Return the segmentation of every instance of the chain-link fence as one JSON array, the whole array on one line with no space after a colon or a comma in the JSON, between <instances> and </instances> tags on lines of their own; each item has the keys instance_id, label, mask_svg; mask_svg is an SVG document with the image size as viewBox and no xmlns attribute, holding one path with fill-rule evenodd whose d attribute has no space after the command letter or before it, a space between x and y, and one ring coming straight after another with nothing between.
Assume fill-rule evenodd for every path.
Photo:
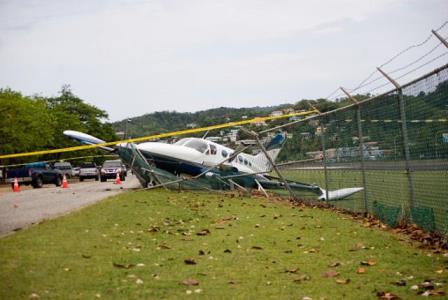
<instances>
[{"instance_id":1,"label":"chain-link fence","mask_svg":"<svg viewBox=\"0 0 448 300\"><path fill-rule=\"evenodd\" d=\"M287 179L315 183L329 191L350 187L362 187L363 191L341 200L327 202L337 207L359 212L367 212L375 215L393 227L399 222L413 223L426 230L448 234L448 64L393 91L356 103L345 108L317 116L284 128L295 137L289 141L290 145L286 145L291 154L304 160L315 159L315 162L299 162L282 167L282 173ZM315 199L314 195L294 191L295 198L308 200Z\"/></svg>"}]
</instances>

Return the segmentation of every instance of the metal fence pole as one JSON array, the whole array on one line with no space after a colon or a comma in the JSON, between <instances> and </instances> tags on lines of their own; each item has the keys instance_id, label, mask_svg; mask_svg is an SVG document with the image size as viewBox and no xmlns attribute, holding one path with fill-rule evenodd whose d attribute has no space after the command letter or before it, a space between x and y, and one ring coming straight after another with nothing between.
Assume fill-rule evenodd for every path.
<instances>
[{"instance_id":1,"label":"metal fence pole","mask_svg":"<svg viewBox=\"0 0 448 300\"><path fill-rule=\"evenodd\" d=\"M361 108L361 107L356 99L352 96L342 87L340 87L340 88L347 96L352 102L356 104L356 110L357 126L359 142L359 148L361 168L363 187L363 191L364 209L365 213L368 213L368 199L367 180L364 157L364 142L362 129Z\"/></svg>"},{"instance_id":2,"label":"metal fence pole","mask_svg":"<svg viewBox=\"0 0 448 300\"><path fill-rule=\"evenodd\" d=\"M245 128L241 128L241 130L249 134L254 137L260 149L264 154L270 163L272 167L284 185L287 191L289 192L291 200L295 200L296 198L293 191L292 190L288 183L288 182L283 176L279 170L276 165L267 152L266 148L265 148L261 142L257 133L246 129Z\"/></svg>"},{"instance_id":3,"label":"metal fence pole","mask_svg":"<svg viewBox=\"0 0 448 300\"><path fill-rule=\"evenodd\" d=\"M325 189L326 198L328 201L329 197L329 179L327 167L326 151L325 142L325 127L322 121L320 125L321 129L321 132L320 136L321 136L322 156L324 168Z\"/></svg>"},{"instance_id":4,"label":"metal fence pole","mask_svg":"<svg viewBox=\"0 0 448 300\"><path fill-rule=\"evenodd\" d=\"M410 158L409 141L407 128L406 109L401 86L393 79L387 74L379 68L377 68L380 73L384 76L397 88L398 96L399 107L401 126L402 135L403 147L405 158L405 169L408 182L409 196L409 209L412 209L414 206L414 197L413 184L412 171L410 167Z\"/></svg>"}]
</instances>

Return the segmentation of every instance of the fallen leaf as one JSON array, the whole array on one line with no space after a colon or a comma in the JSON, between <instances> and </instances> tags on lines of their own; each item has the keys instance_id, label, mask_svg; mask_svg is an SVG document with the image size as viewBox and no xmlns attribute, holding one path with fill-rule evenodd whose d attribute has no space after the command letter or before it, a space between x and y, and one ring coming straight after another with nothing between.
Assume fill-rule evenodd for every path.
<instances>
[{"instance_id":1,"label":"fallen leaf","mask_svg":"<svg viewBox=\"0 0 448 300\"><path fill-rule=\"evenodd\" d=\"M399 280L398 280L392 283L395 285L398 286L406 286L406 281L402 279L401 279Z\"/></svg>"},{"instance_id":2,"label":"fallen leaf","mask_svg":"<svg viewBox=\"0 0 448 300\"><path fill-rule=\"evenodd\" d=\"M183 280L181 283L181 284L189 286L195 286L199 285L199 281L195 279L190 278Z\"/></svg>"},{"instance_id":3,"label":"fallen leaf","mask_svg":"<svg viewBox=\"0 0 448 300\"><path fill-rule=\"evenodd\" d=\"M361 267L358 267L356 271L357 274L361 274L365 273L365 269Z\"/></svg>"},{"instance_id":4,"label":"fallen leaf","mask_svg":"<svg viewBox=\"0 0 448 300\"><path fill-rule=\"evenodd\" d=\"M376 294L378 298L388 300L397 300L401 298L399 297L398 296L388 292L380 291L381 292L377 292L377 294Z\"/></svg>"},{"instance_id":5,"label":"fallen leaf","mask_svg":"<svg viewBox=\"0 0 448 300\"><path fill-rule=\"evenodd\" d=\"M82 257L86 259L89 259L93 256L89 255L82 254Z\"/></svg>"},{"instance_id":6,"label":"fallen leaf","mask_svg":"<svg viewBox=\"0 0 448 300\"><path fill-rule=\"evenodd\" d=\"M327 271L322 274L324 278L325 277L330 278L332 277L335 277L339 275L339 272L337 272L333 270L328 270L330 271Z\"/></svg>"},{"instance_id":7,"label":"fallen leaf","mask_svg":"<svg viewBox=\"0 0 448 300\"><path fill-rule=\"evenodd\" d=\"M446 293L444 291L440 290L427 290L425 291L417 294L421 294L419 295L427 297L430 296L444 296Z\"/></svg>"},{"instance_id":8,"label":"fallen leaf","mask_svg":"<svg viewBox=\"0 0 448 300\"><path fill-rule=\"evenodd\" d=\"M358 243L354 245L348 250L351 251L357 251L363 249L367 249L367 247L362 243Z\"/></svg>"},{"instance_id":9,"label":"fallen leaf","mask_svg":"<svg viewBox=\"0 0 448 300\"><path fill-rule=\"evenodd\" d=\"M298 276L293 279L294 282L296 283L300 283L304 281L308 281L312 279L311 278L309 275L305 274L302 274Z\"/></svg>"},{"instance_id":10,"label":"fallen leaf","mask_svg":"<svg viewBox=\"0 0 448 300\"><path fill-rule=\"evenodd\" d=\"M190 259L186 259L185 258L184 263L188 265L193 265L197 264L195 260L192 258L188 258Z\"/></svg>"},{"instance_id":11,"label":"fallen leaf","mask_svg":"<svg viewBox=\"0 0 448 300\"><path fill-rule=\"evenodd\" d=\"M136 281L136 284L143 284L143 280L142 280L138 278Z\"/></svg>"},{"instance_id":12,"label":"fallen leaf","mask_svg":"<svg viewBox=\"0 0 448 300\"><path fill-rule=\"evenodd\" d=\"M347 284L352 280L348 279L337 279L335 280L337 284Z\"/></svg>"},{"instance_id":13,"label":"fallen leaf","mask_svg":"<svg viewBox=\"0 0 448 300\"><path fill-rule=\"evenodd\" d=\"M232 280L227 283L233 285L239 284L239 282L238 281L234 281Z\"/></svg>"},{"instance_id":14,"label":"fallen leaf","mask_svg":"<svg viewBox=\"0 0 448 300\"><path fill-rule=\"evenodd\" d=\"M297 267L288 267L290 268L286 268L285 272L288 273L298 273L296 272L300 269Z\"/></svg>"},{"instance_id":15,"label":"fallen leaf","mask_svg":"<svg viewBox=\"0 0 448 300\"><path fill-rule=\"evenodd\" d=\"M129 269L135 267L135 265L133 264L125 264L113 263L113 266L118 268Z\"/></svg>"},{"instance_id":16,"label":"fallen leaf","mask_svg":"<svg viewBox=\"0 0 448 300\"><path fill-rule=\"evenodd\" d=\"M200 236L204 236L209 234L211 233L209 229L202 229L202 230L196 233L196 235Z\"/></svg>"},{"instance_id":17,"label":"fallen leaf","mask_svg":"<svg viewBox=\"0 0 448 300\"><path fill-rule=\"evenodd\" d=\"M361 261L361 263L359 264L366 266L372 266L376 265L376 262L373 260L370 259L366 261Z\"/></svg>"},{"instance_id":18,"label":"fallen leaf","mask_svg":"<svg viewBox=\"0 0 448 300\"><path fill-rule=\"evenodd\" d=\"M29 298L32 299L40 299L40 297L37 293L33 293L29 295Z\"/></svg>"},{"instance_id":19,"label":"fallen leaf","mask_svg":"<svg viewBox=\"0 0 448 300\"><path fill-rule=\"evenodd\" d=\"M161 250L162 249L167 250L172 248L170 247L169 246L165 244L162 244L158 246Z\"/></svg>"},{"instance_id":20,"label":"fallen leaf","mask_svg":"<svg viewBox=\"0 0 448 300\"><path fill-rule=\"evenodd\" d=\"M328 265L330 267L337 267L341 265L339 262L334 262Z\"/></svg>"}]
</instances>

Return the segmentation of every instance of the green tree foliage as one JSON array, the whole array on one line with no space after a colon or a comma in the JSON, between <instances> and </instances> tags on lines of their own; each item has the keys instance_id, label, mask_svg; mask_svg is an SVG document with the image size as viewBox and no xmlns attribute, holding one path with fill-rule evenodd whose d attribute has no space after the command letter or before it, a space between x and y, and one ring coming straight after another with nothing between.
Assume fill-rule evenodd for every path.
<instances>
[{"instance_id":1,"label":"green tree foliage","mask_svg":"<svg viewBox=\"0 0 448 300\"><path fill-rule=\"evenodd\" d=\"M64 130L76 130L88 133L108 141L117 140L111 125L105 122L108 117L107 113L92 105L86 103L71 92L69 86L64 86L57 97L52 98L34 97L27 97L18 92L7 89L0 89L0 141L0 154L16 153L57 148L78 145L63 135ZM62 153L38 157L34 157L3 160L0 164L19 163L44 159L47 160L94 154L96 150Z\"/></svg>"}]
</instances>

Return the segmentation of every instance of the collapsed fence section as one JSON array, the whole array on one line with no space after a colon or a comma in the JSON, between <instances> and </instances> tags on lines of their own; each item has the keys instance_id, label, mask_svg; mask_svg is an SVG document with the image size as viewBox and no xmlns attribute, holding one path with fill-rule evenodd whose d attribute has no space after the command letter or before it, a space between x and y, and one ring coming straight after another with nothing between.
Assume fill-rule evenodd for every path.
<instances>
[{"instance_id":1,"label":"collapsed fence section","mask_svg":"<svg viewBox=\"0 0 448 300\"><path fill-rule=\"evenodd\" d=\"M344 109L322 114L299 123L284 127L289 133L301 137L294 139L285 147L299 151L301 155L293 154L303 159L316 159L318 162L290 164L283 166L282 171L288 179L315 182L327 190L331 190L349 187L363 187L363 191L345 199L328 203L337 207L359 212L366 212L376 215L391 226L395 226L400 222L413 223L426 230L448 234L448 65L438 69L402 87L398 86L395 90L354 104ZM308 199L308 195L298 193L294 196L298 199Z\"/></svg>"}]
</instances>

